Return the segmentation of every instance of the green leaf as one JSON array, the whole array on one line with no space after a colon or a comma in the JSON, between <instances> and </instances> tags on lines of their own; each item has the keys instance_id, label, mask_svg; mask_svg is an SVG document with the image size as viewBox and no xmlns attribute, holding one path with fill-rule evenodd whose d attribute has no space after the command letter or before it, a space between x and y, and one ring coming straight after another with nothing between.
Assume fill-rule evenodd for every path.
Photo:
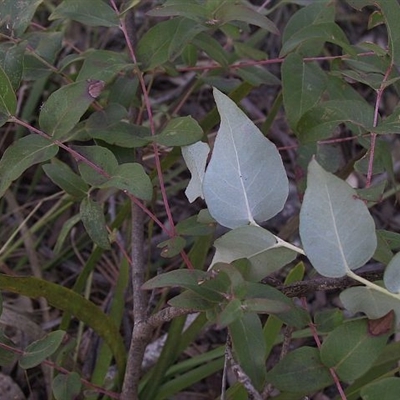
<instances>
[{"instance_id":1,"label":"green leaf","mask_svg":"<svg viewBox=\"0 0 400 400\"><path fill-rule=\"evenodd\" d=\"M193 286L198 286L200 282L208 277L208 275L206 272L198 270L175 270L170 272L159 275L147 281L142 287L143 289L147 290L151 290L156 288L167 287L172 287L181 286L189 289Z\"/></svg>"},{"instance_id":2,"label":"green leaf","mask_svg":"<svg viewBox=\"0 0 400 400\"><path fill-rule=\"evenodd\" d=\"M222 311L218 311L217 317L214 322L218 325L219 328L225 327L230 324L242 317L244 312L240 299L232 299L223 307Z\"/></svg>"},{"instance_id":3,"label":"green leaf","mask_svg":"<svg viewBox=\"0 0 400 400\"><path fill-rule=\"evenodd\" d=\"M242 302L242 306L246 312L247 311L255 312L258 314L278 314L289 311L291 307L283 302L262 298L252 298L250 299L246 299Z\"/></svg>"},{"instance_id":4,"label":"green leaf","mask_svg":"<svg viewBox=\"0 0 400 400\"><path fill-rule=\"evenodd\" d=\"M269 32L279 35L280 33L278 29L274 23L266 17L259 12L243 5L239 4L233 4L230 2L225 2L218 10L215 15L215 18L225 23L232 21L241 21L257 26L264 29Z\"/></svg>"},{"instance_id":5,"label":"green leaf","mask_svg":"<svg viewBox=\"0 0 400 400\"><path fill-rule=\"evenodd\" d=\"M15 93L10 80L6 73L0 64L0 126L4 125L7 121L9 117L10 117L16 113L17 101Z\"/></svg>"},{"instance_id":6,"label":"green leaf","mask_svg":"<svg viewBox=\"0 0 400 400\"><path fill-rule=\"evenodd\" d=\"M333 277L342 277L349 271L364 265L373 255L377 245L374 222L364 202L358 198L356 192L346 183L332 174L325 171L316 161L312 160L309 165L306 191L300 213L300 237L307 256L314 267L322 276Z\"/></svg>"},{"instance_id":7,"label":"green leaf","mask_svg":"<svg viewBox=\"0 0 400 400\"><path fill-rule=\"evenodd\" d=\"M109 83L119 72L128 67L132 67L132 64L129 63L124 53L118 53L114 51L100 50L95 50L91 49L86 53L84 55L84 61L82 66L76 79L76 81L94 80L100 80Z\"/></svg>"},{"instance_id":8,"label":"green leaf","mask_svg":"<svg viewBox=\"0 0 400 400\"><path fill-rule=\"evenodd\" d=\"M26 42L23 42L17 45L13 45L10 43L2 43L0 46L0 65L7 76L14 90L18 89L20 84L23 72L24 66L24 56L25 52ZM0 93L4 93L1 89Z\"/></svg>"},{"instance_id":9,"label":"green leaf","mask_svg":"<svg viewBox=\"0 0 400 400\"><path fill-rule=\"evenodd\" d=\"M174 257L180 253L184 248L186 244L186 240L180 236L176 236L174 237L169 239L158 244L157 247L163 249L161 252L161 256L166 258L170 258Z\"/></svg>"},{"instance_id":10,"label":"green leaf","mask_svg":"<svg viewBox=\"0 0 400 400\"><path fill-rule=\"evenodd\" d=\"M317 64L304 62L300 55L294 53L287 56L282 66L282 70L283 100L287 117L291 127L295 129L297 123L302 115L314 106L318 104L326 87L326 75Z\"/></svg>"},{"instance_id":11,"label":"green leaf","mask_svg":"<svg viewBox=\"0 0 400 400\"><path fill-rule=\"evenodd\" d=\"M254 65L256 66L250 66L238 68L236 72L238 76L240 76L243 80L256 87L264 84L271 85L279 85L280 83L279 79L274 75L270 72L261 66Z\"/></svg>"},{"instance_id":12,"label":"green leaf","mask_svg":"<svg viewBox=\"0 0 400 400\"><path fill-rule=\"evenodd\" d=\"M82 200L80 207L80 216L86 230L88 234L95 244L104 249L111 249L105 218L102 206L98 203L87 197Z\"/></svg>"},{"instance_id":13,"label":"green leaf","mask_svg":"<svg viewBox=\"0 0 400 400\"><path fill-rule=\"evenodd\" d=\"M173 307L182 308L199 311L203 311L204 312L214 307L215 307L215 303L208 301L203 297L192 291L188 290L174 297L168 301L168 304Z\"/></svg>"},{"instance_id":14,"label":"green leaf","mask_svg":"<svg viewBox=\"0 0 400 400\"><path fill-rule=\"evenodd\" d=\"M37 135L31 134L16 141L6 149L0 161L0 197L2 197L12 182L18 178L24 171L33 165L46 161L55 156L58 151L58 147L46 139Z\"/></svg>"},{"instance_id":15,"label":"green leaf","mask_svg":"<svg viewBox=\"0 0 400 400\"><path fill-rule=\"evenodd\" d=\"M41 129L50 135L58 139L62 139L65 135L72 130L97 96L93 96L91 89L93 84L103 85L102 81L79 81L62 87L51 94L42 108L39 117L39 122Z\"/></svg>"},{"instance_id":16,"label":"green leaf","mask_svg":"<svg viewBox=\"0 0 400 400\"><path fill-rule=\"evenodd\" d=\"M82 178L73 172L71 168L66 164L56 159L55 158L52 164L46 164L42 167L47 176L57 185L67 193L74 197L78 199L83 198L87 193L89 189L88 185L84 182Z\"/></svg>"},{"instance_id":17,"label":"green leaf","mask_svg":"<svg viewBox=\"0 0 400 400\"><path fill-rule=\"evenodd\" d=\"M59 330L50 333L44 337L34 342L27 347L19 361L19 366L24 369L32 368L38 365L51 355L58 349L62 342L66 332Z\"/></svg>"},{"instance_id":18,"label":"green leaf","mask_svg":"<svg viewBox=\"0 0 400 400\"><path fill-rule=\"evenodd\" d=\"M343 48L343 50L349 54L354 55L356 54L354 50L350 45L346 35L340 27L336 24L331 22L327 22L304 27L284 43L280 52L279 57L284 57L298 47L308 42L318 40L323 40L327 42L335 44Z\"/></svg>"},{"instance_id":19,"label":"green leaf","mask_svg":"<svg viewBox=\"0 0 400 400\"><path fill-rule=\"evenodd\" d=\"M398 2L388 2L383 0L378 2L378 5L382 12L386 22L386 26L390 40L389 41L390 51L392 59L395 65L400 66L400 51L398 47L398 43L400 42L400 28L398 22L400 18L400 6Z\"/></svg>"},{"instance_id":20,"label":"green leaf","mask_svg":"<svg viewBox=\"0 0 400 400\"><path fill-rule=\"evenodd\" d=\"M277 318L278 318L286 324L300 329L307 325L310 321L308 313L303 309L295 306L294 302L276 289L264 284L247 282L246 299L265 299L274 302L278 302L285 305L288 309L275 314Z\"/></svg>"},{"instance_id":21,"label":"green leaf","mask_svg":"<svg viewBox=\"0 0 400 400\"><path fill-rule=\"evenodd\" d=\"M201 142L200 141L188 146L181 147L182 155L189 170L191 174L191 178L186 188L185 193L190 203L191 203L199 197L204 199L203 192L203 181L205 173L207 158L210 151L210 148L207 143Z\"/></svg>"},{"instance_id":22,"label":"green leaf","mask_svg":"<svg viewBox=\"0 0 400 400\"><path fill-rule=\"evenodd\" d=\"M283 44L290 40L293 40L304 27L311 26L316 24L334 22L335 18L335 6L328 0L321 0L316 2L312 1L305 7L300 9L292 15L285 27L282 38L282 42ZM317 38L315 39L304 43L297 48L297 53L306 56L312 57L320 54L324 44L324 39Z\"/></svg>"},{"instance_id":23,"label":"green leaf","mask_svg":"<svg viewBox=\"0 0 400 400\"><path fill-rule=\"evenodd\" d=\"M153 186L149 177L142 166L137 163L126 163L118 166L111 175L110 179L100 186L103 188L114 187L127 192L143 200L151 200L153 193Z\"/></svg>"},{"instance_id":24,"label":"green leaf","mask_svg":"<svg viewBox=\"0 0 400 400\"><path fill-rule=\"evenodd\" d=\"M53 379L52 386L53 394L56 400L72 400L76 399L79 394L81 390L82 385L80 377L78 373L73 372L68 374L59 374Z\"/></svg>"},{"instance_id":25,"label":"green leaf","mask_svg":"<svg viewBox=\"0 0 400 400\"><path fill-rule=\"evenodd\" d=\"M208 17L208 13L207 8L200 4L197 4L193 2L189 2L186 0L167 0L161 7L157 7L146 13L150 16L162 17L181 16L192 19L198 21L206 20Z\"/></svg>"},{"instance_id":26,"label":"green leaf","mask_svg":"<svg viewBox=\"0 0 400 400\"><path fill-rule=\"evenodd\" d=\"M227 67L229 64L229 59L228 55L226 51L220 43L220 42L208 34L204 33L205 32L201 32L195 36L192 40L192 44L198 48L206 53L211 59L215 61L223 67Z\"/></svg>"},{"instance_id":27,"label":"green leaf","mask_svg":"<svg viewBox=\"0 0 400 400\"><path fill-rule=\"evenodd\" d=\"M189 19L179 17L158 23L147 31L142 37L138 44L137 51L138 60L143 64L144 69L150 70L167 62L175 60L181 53L186 45L199 33L207 28Z\"/></svg>"},{"instance_id":28,"label":"green leaf","mask_svg":"<svg viewBox=\"0 0 400 400\"><path fill-rule=\"evenodd\" d=\"M210 213L221 225L231 228L237 227L251 223L266 221L276 215L283 207L288 194L288 182L281 158L276 148L258 129L253 123L237 106L234 102L214 88L214 95L221 118L221 123L214 147L213 153L204 177L203 186L203 193Z\"/></svg>"},{"instance_id":29,"label":"green leaf","mask_svg":"<svg viewBox=\"0 0 400 400\"><path fill-rule=\"evenodd\" d=\"M62 32L40 31L42 32L31 32L24 36L28 42L28 44L32 50L32 53L25 53L24 62L24 79L31 80L35 80L49 76L49 74L53 72L52 67L56 62L57 57L62 49L63 41L64 36ZM46 62L45 64L40 58L43 58Z\"/></svg>"},{"instance_id":30,"label":"green leaf","mask_svg":"<svg viewBox=\"0 0 400 400\"><path fill-rule=\"evenodd\" d=\"M372 129L374 110L366 101L358 101L346 99L347 100L331 100L323 103L312 108L303 115L298 122L297 129L297 133L302 143L312 142L325 139L331 136L334 129L341 123L346 123L351 130L354 126L362 129L363 131Z\"/></svg>"},{"instance_id":31,"label":"green leaf","mask_svg":"<svg viewBox=\"0 0 400 400\"><path fill-rule=\"evenodd\" d=\"M126 110L123 106L114 103L109 105L106 109L95 112L90 116L86 122L85 127L92 138L99 139L109 144L127 148L132 148L145 146L151 141L149 128L142 126L132 124L128 122L128 115Z\"/></svg>"},{"instance_id":32,"label":"green leaf","mask_svg":"<svg viewBox=\"0 0 400 400\"><path fill-rule=\"evenodd\" d=\"M328 368L323 365L320 359L319 349L304 346L287 354L272 370L267 373L267 381L282 391L293 392L301 394L306 394L311 393L333 384L333 379Z\"/></svg>"},{"instance_id":33,"label":"green leaf","mask_svg":"<svg viewBox=\"0 0 400 400\"><path fill-rule=\"evenodd\" d=\"M0 290L5 290L32 298L45 297L49 303L58 309L68 312L93 329L108 345L111 349L116 360L118 370L122 377L126 363L126 349L118 329L110 318L98 307L77 293L60 285L32 277L13 277L0 274Z\"/></svg>"},{"instance_id":34,"label":"green leaf","mask_svg":"<svg viewBox=\"0 0 400 400\"><path fill-rule=\"evenodd\" d=\"M379 123L378 126L373 129L374 133L385 134L399 134L400 132L400 107L396 107L394 111L388 116Z\"/></svg>"},{"instance_id":35,"label":"green leaf","mask_svg":"<svg viewBox=\"0 0 400 400\"><path fill-rule=\"evenodd\" d=\"M7 347L0 346L0 365L1 367L5 367L15 365L16 359L17 361L17 356L16 352L11 350L11 349L15 347L15 343L9 338L5 335L2 329L0 331L0 343L6 345Z\"/></svg>"},{"instance_id":36,"label":"green leaf","mask_svg":"<svg viewBox=\"0 0 400 400\"><path fill-rule=\"evenodd\" d=\"M119 20L114 10L106 3L100 0L87 0L83 1L79 0L64 0L52 13L49 18L50 21L58 19L68 18L80 22L85 25L90 26L119 27Z\"/></svg>"},{"instance_id":37,"label":"green leaf","mask_svg":"<svg viewBox=\"0 0 400 400\"><path fill-rule=\"evenodd\" d=\"M371 368L385 347L389 334L376 336L372 336L368 331L368 324L366 318L361 320L349 321L341 325L328 334L321 347L321 360L328 368L334 368L340 379L346 382L350 382L360 377Z\"/></svg>"},{"instance_id":38,"label":"green leaf","mask_svg":"<svg viewBox=\"0 0 400 400\"><path fill-rule=\"evenodd\" d=\"M60 255L61 252L64 248L64 243L72 228L79 222L80 222L80 217L78 213L67 220L63 222L63 225L58 235L56 244L54 247L54 251L55 255Z\"/></svg>"},{"instance_id":39,"label":"green leaf","mask_svg":"<svg viewBox=\"0 0 400 400\"><path fill-rule=\"evenodd\" d=\"M118 168L118 162L113 153L107 148L99 146L70 146L76 151L98 167L102 169L107 174L106 176L100 173L95 169L85 163L80 161L78 165L79 170L84 181L90 185L95 186L100 186L108 181Z\"/></svg>"},{"instance_id":40,"label":"green leaf","mask_svg":"<svg viewBox=\"0 0 400 400\"><path fill-rule=\"evenodd\" d=\"M237 319L228 326L229 332L231 336L234 353L237 361L249 377L256 388L260 390L263 386L266 377L265 370L265 358L266 350L262 327L259 317L254 313L245 313L241 318Z\"/></svg>"},{"instance_id":41,"label":"green leaf","mask_svg":"<svg viewBox=\"0 0 400 400\"><path fill-rule=\"evenodd\" d=\"M217 239L214 243L216 250L214 257L211 263L213 265L218 262L222 262L229 263L235 260L246 258L250 261L252 267L244 271L247 280L252 281L258 281L268 275L294 260L297 255L294 251L285 248L279 247L275 236L263 228L255 226L243 226L234 229Z\"/></svg>"},{"instance_id":42,"label":"green leaf","mask_svg":"<svg viewBox=\"0 0 400 400\"><path fill-rule=\"evenodd\" d=\"M21 36L29 26L37 8L42 2L42 0L22 0L17 2L14 0L2 0L1 5L0 24L1 32L14 37L17 38Z\"/></svg>"},{"instance_id":43,"label":"green leaf","mask_svg":"<svg viewBox=\"0 0 400 400\"><path fill-rule=\"evenodd\" d=\"M396 400L400 391L400 378L396 377L387 377L374 382L372 382L362 388L360 393L363 400L373 400L377 399L382 400Z\"/></svg>"},{"instance_id":44,"label":"green leaf","mask_svg":"<svg viewBox=\"0 0 400 400\"><path fill-rule=\"evenodd\" d=\"M200 140L203 136L203 132L199 124L192 117L188 116L186 117L180 117L171 119L167 125L160 134L152 136L149 140L153 140L157 143L166 146L186 146L194 143Z\"/></svg>"},{"instance_id":45,"label":"green leaf","mask_svg":"<svg viewBox=\"0 0 400 400\"><path fill-rule=\"evenodd\" d=\"M195 215L179 222L176 226L176 232L181 235L202 236L208 235L214 233L214 224L208 224L199 222L197 216Z\"/></svg>"}]
</instances>

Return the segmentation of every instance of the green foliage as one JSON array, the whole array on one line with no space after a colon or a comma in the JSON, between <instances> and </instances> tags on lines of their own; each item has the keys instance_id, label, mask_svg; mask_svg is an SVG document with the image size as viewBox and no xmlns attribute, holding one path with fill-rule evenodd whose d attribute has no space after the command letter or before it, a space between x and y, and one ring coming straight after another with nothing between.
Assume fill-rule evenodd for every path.
<instances>
[{"instance_id":1,"label":"green foliage","mask_svg":"<svg viewBox=\"0 0 400 400\"><path fill-rule=\"evenodd\" d=\"M397 344L389 338L400 326L400 238L394 227L375 218L382 202L397 194L397 138L399 131L400 5L395 1L348 0L344 2L295 0L265 2L236 0L105 1L101 0L3 1L0 6L0 125L2 132L0 167L0 221L5 233L0 239L0 289L4 292L0 311L5 313L9 292L37 301L49 320L48 302L61 321L53 332L32 339L19 357L19 367L27 370L46 363L59 371L52 381L53 398L67 400L81 396L86 385L93 391L88 398L165 399L198 386L200 381L231 366L238 378L222 396L232 399L259 398L274 386L269 398L300 399L336 387L342 399L398 399ZM83 360L69 360L63 347L67 332L78 339L67 344L68 352L79 353L81 335L87 325L102 339L89 379L84 381ZM346 312L336 309L317 310L313 316L305 308L307 294L336 287ZM368 17L365 28L373 32L385 27L387 47L353 35L345 14ZM193 342L207 339L201 331L216 328L227 333L225 357L223 346L194 355ZM154 364L142 369L145 347L164 322L168 322L163 347ZM11 365L16 359L13 344L0 330L0 365ZM372 259L383 265L371 280L361 270ZM131 306L125 293L133 293L133 324L124 315ZM309 338L306 345L293 341L288 355L290 337ZM107 381L106 377L114 361L118 372ZM276 146L277 142L287 144L288 158ZM186 322L186 314L199 313L193 323ZM120 329L123 323L132 325L129 333ZM80 322L79 330L70 322L73 316ZM356 190L347 181L357 180ZM301 295L303 304L291 299ZM349 278L359 283L350 288ZM149 305L146 291L153 292ZM360 312L368 317L349 317ZM256 95L263 99L254 107ZM109 274L103 266L114 266ZM252 120L261 117L260 127ZM281 345L282 357L275 357Z\"/></svg>"}]
</instances>

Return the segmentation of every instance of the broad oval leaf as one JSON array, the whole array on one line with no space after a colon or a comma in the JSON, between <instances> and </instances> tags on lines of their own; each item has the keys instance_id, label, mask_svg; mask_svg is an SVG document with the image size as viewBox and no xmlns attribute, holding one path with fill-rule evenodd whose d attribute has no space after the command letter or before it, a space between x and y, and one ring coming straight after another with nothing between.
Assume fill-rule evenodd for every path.
<instances>
[{"instance_id":1,"label":"broad oval leaf","mask_svg":"<svg viewBox=\"0 0 400 400\"><path fill-rule=\"evenodd\" d=\"M382 400L392 400L397 399L400 392L400 378L396 377L387 377L370 383L363 387L360 392L363 400L373 400L377 399Z\"/></svg>"},{"instance_id":2,"label":"broad oval leaf","mask_svg":"<svg viewBox=\"0 0 400 400\"><path fill-rule=\"evenodd\" d=\"M172 61L181 54L184 48L197 34L207 29L202 25L197 23L190 19L179 17L158 23L147 31L140 40L138 44L137 51L138 60L143 64L146 70L152 69L163 64L168 61Z\"/></svg>"},{"instance_id":3,"label":"broad oval leaf","mask_svg":"<svg viewBox=\"0 0 400 400\"><path fill-rule=\"evenodd\" d=\"M328 368L323 365L320 359L319 349L304 346L287 354L267 375L267 381L282 391L294 392L305 395L323 388L333 383L333 379Z\"/></svg>"},{"instance_id":4,"label":"broad oval leaf","mask_svg":"<svg viewBox=\"0 0 400 400\"><path fill-rule=\"evenodd\" d=\"M358 319L360 320L348 321L341 325L332 331L323 342L320 353L322 362L329 368L334 368L340 379L346 382L353 381L361 376L370 369L384 348L386 344L389 334L377 336L372 336L368 331L368 324L366 319Z\"/></svg>"},{"instance_id":5,"label":"broad oval leaf","mask_svg":"<svg viewBox=\"0 0 400 400\"><path fill-rule=\"evenodd\" d=\"M221 118L221 125L217 135L212 156L204 177L203 186L203 192L209 211L213 218L222 225L230 228L234 228L251 223L267 221L282 210L288 194L288 182L281 158L277 149L259 130L231 99L214 88L214 95Z\"/></svg>"},{"instance_id":6,"label":"broad oval leaf","mask_svg":"<svg viewBox=\"0 0 400 400\"><path fill-rule=\"evenodd\" d=\"M39 122L41 129L50 135L58 139L62 139L64 135L71 131L73 127L77 124L90 105L98 95L94 93L93 88L95 84L103 85L102 81L94 81L86 80L73 83L60 88L51 94L42 108L39 117Z\"/></svg>"},{"instance_id":7,"label":"broad oval leaf","mask_svg":"<svg viewBox=\"0 0 400 400\"><path fill-rule=\"evenodd\" d=\"M190 203L191 203L199 197L204 198L202 189L206 166L207 159L210 149L208 144L200 141L188 146L181 147L182 155L189 170L191 174L191 178L187 187L185 193Z\"/></svg>"},{"instance_id":8,"label":"broad oval leaf","mask_svg":"<svg viewBox=\"0 0 400 400\"><path fill-rule=\"evenodd\" d=\"M397 253L391 260L387 266L384 273L384 282L385 286L390 292L395 293L400 293L400 253Z\"/></svg>"},{"instance_id":9,"label":"broad oval leaf","mask_svg":"<svg viewBox=\"0 0 400 400\"><path fill-rule=\"evenodd\" d=\"M52 383L52 388L54 396L56 400L71 400L76 399L80 392L82 386L81 379L78 373L73 372L66 374L58 374L54 379Z\"/></svg>"},{"instance_id":10,"label":"broad oval leaf","mask_svg":"<svg viewBox=\"0 0 400 400\"><path fill-rule=\"evenodd\" d=\"M203 136L203 132L199 124L190 116L185 117L181 117L175 118L169 121L167 125L160 134L155 135L150 138L157 143L166 146L186 146L194 143L200 140Z\"/></svg>"},{"instance_id":11,"label":"broad oval leaf","mask_svg":"<svg viewBox=\"0 0 400 400\"><path fill-rule=\"evenodd\" d=\"M100 186L108 181L118 168L118 161L112 152L105 147L92 145L94 146L70 146L81 155L105 172L102 174L91 166L81 161L78 164L79 170L84 181L90 185L95 186Z\"/></svg>"},{"instance_id":12,"label":"broad oval leaf","mask_svg":"<svg viewBox=\"0 0 400 400\"><path fill-rule=\"evenodd\" d=\"M343 291L340 295L340 299L346 309L353 313L363 312L369 319L376 319L381 318L393 309L396 317L396 325L398 326L400 322L400 304L399 300L391 296L384 293L368 287L352 287Z\"/></svg>"},{"instance_id":13,"label":"broad oval leaf","mask_svg":"<svg viewBox=\"0 0 400 400\"><path fill-rule=\"evenodd\" d=\"M80 207L80 216L84 226L88 234L95 244L104 249L109 249L111 248L107 230L106 223L103 211L101 205L87 197L82 200Z\"/></svg>"},{"instance_id":14,"label":"broad oval leaf","mask_svg":"<svg viewBox=\"0 0 400 400\"><path fill-rule=\"evenodd\" d=\"M25 350L24 355L20 358L19 364L21 368L26 369L34 367L38 365L48 357L52 355L58 348L61 344L66 332L59 330L50 333L43 338L36 341L28 346Z\"/></svg>"},{"instance_id":15,"label":"broad oval leaf","mask_svg":"<svg viewBox=\"0 0 400 400\"><path fill-rule=\"evenodd\" d=\"M111 178L100 187L104 188L109 187L114 187L127 192L143 200L151 200L153 193L153 187L150 179L141 165L137 163L125 163L117 167L112 174Z\"/></svg>"},{"instance_id":16,"label":"broad oval leaf","mask_svg":"<svg viewBox=\"0 0 400 400\"><path fill-rule=\"evenodd\" d=\"M53 11L48 20L54 20L62 18L68 18L80 22L85 25L90 26L118 27L119 23L119 20L114 10L106 3L100 0L87 0L83 1L79 0L65 0Z\"/></svg>"},{"instance_id":17,"label":"broad oval leaf","mask_svg":"<svg viewBox=\"0 0 400 400\"><path fill-rule=\"evenodd\" d=\"M84 197L87 193L89 189L88 185L84 182L82 178L72 171L72 169L66 164L56 159L55 158L54 163L50 164L43 165L43 169L48 177L57 185L67 193L72 196L78 199Z\"/></svg>"},{"instance_id":18,"label":"broad oval leaf","mask_svg":"<svg viewBox=\"0 0 400 400\"><path fill-rule=\"evenodd\" d=\"M46 139L37 135L32 134L18 140L6 149L0 162L0 197L2 197L9 186L16 179L28 168L35 164L48 160L56 155L58 151L58 147Z\"/></svg>"},{"instance_id":19,"label":"broad oval leaf","mask_svg":"<svg viewBox=\"0 0 400 400\"><path fill-rule=\"evenodd\" d=\"M377 241L374 222L365 204L357 195L354 189L346 183L332 174L327 172L313 159L309 165L306 191L300 214L300 236L307 256L314 267L320 274L329 277L342 277L349 271L364 265L373 255L377 245Z\"/></svg>"}]
</instances>

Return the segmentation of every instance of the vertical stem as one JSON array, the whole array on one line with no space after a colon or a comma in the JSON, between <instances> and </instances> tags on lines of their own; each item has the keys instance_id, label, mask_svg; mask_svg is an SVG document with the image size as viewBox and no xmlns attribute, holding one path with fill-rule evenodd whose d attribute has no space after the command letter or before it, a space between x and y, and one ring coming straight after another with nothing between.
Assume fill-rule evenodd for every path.
<instances>
[{"instance_id":1,"label":"vertical stem","mask_svg":"<svg viewBox=\"0 0 400 400\"><path fill-rule=\"evenodd\" d=\"M133 295L133 310L134 324L123 385L120 400L129 400L138 399L138 386L140 378L141 366L145 349L148 341L140 334L141 326L146 321L147 299L146 292L141 289L145 281L145 266L143 249L144 241L144 212L134 203L132 203L131 214L132 227L131 250L131 258L132 262L131 269L131 279Z\"/></svg>"}]
</instances>

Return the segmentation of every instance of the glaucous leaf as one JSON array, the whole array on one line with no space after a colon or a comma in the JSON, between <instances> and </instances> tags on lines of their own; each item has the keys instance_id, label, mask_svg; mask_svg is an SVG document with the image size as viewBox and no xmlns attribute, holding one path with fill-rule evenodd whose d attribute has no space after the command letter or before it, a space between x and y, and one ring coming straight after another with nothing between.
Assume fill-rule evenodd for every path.
<instances>
[{"instance_id":1,"label":"glaucous leaf","mask_svg":"<svg viewBox=\"0 0 400 400\"><path fill-rule=\"evenodd\" d=\"M342 277L349 271L364 265L373 255L377 245L377 241L374 222L364 202L359 199L354 189L348 184L332 174L325 171L316 161L312 160L309 165L307 181L307 187L300 213L300 236L306 254L313 266L321 275L329 277Z\"/></svg>"},{"instance_id":2,"label":"glaucous leaf","mask_svg":"<svg viewBox=\"0 0 400 400\"><path fill-rule=\"evenodd\" d=\"M118 27L119 24L119 20L115 11L106 3L100 0L87 0L83 1L79 0L64 0L52 13L49 18L50 21L58 19L68 18L80 22L85 25L90 26Z\"/></svg>"},{"instance_id":3,"label":"glaucous leaf","mask_svg":"<svg viewBox=\"0 0 400 400\"><path fill-rule=\"evenodd\" d=\"M59 374L53 379L52 386L53 394L56 400L71 400L76 399L79 394L81 390L82 385L80 376L77 372L72 372L67 374Z\"/></svg>"},{"instance_id":4,"label":"glaucous leaf","mask_svg":"<svg viewBox=\"0 0 400 400\"><path fill-rule=\"evenodd\" d=\"M396 326L398 326L400 322L400 304L399 300L374 289L366 287L351 287L340 293L340 299L346 309L353 313L363 312L369 319L377 319L383 317L392 310L394 310L396 317Z\"/></svg>"},{"instance_id":5,"label":"glaucous leaf","mask_svg":"<svg viewBox=\"0 0 400 400\"><path fill-rule=\"evenodd\" d=\"M10 80L2 66L0 66L0 126L4 125L7 121L9 117L15 114L17 105L17 101L15 93Z\"/></svg>"},{"instance_id":6,"label":"glaucous leaf","mask_svg":"<svg viewBox=\"0 0 400 400\"><path fill-rule=\"evenodd\" d=\"M371 368L385 347L389 334L377 336L372 336L368 331L368 324L366 319L358 319L360 320L348 321L338 327L328 334L322 345L320 352L321 360L326 367L334 368L340 379L345 382L349 382L353 381L361 376Z\"/></svg>"},{"instance_id":7,"label":"glaucous leaf","mask_svg":"<svg viewBox=\"0 0 400 400\"><path fill-rule=\"evenodd\" d=\"M50 333L43 338L30 344L25 350L22 356L19 361L19 366L24 369L32 368L38 365L48 357L50 356L59 348L66 333L67 332L59 330Z\"/></svg>"},{"instance_id":8,"label":"glaucous leaf","mask_svg":"<svg viewBox=\"0 0 400 400\"><path fill-rule=\"evenodd\" d=\"M72 196L79 199L84 197L87 193L89 189L88 185L84 182L82 178L74 172L72 170L68 165L55 158L52 164L46 164L42 167L47 176L57 185L67 193Z\"/></svg>"},{"instance_id":9,"label":"glaucous leaf","mask_svg":"<svg viewBox=\"0 0 400 400\"><path fill-rule=\"evenodd\" d=\"M203 180L203 193L210 213L220 224L229 228L235 228L243 225L259 223L268 220L282 210L288 194L288 181L282 160L276 147L266 138L262 134L249 118L242 112L236 104L225 95L214 88L214 95L221 118L221 123L216 139L212 156Z\"/></svg>"},{"instance_id":10,"label":"glaucous leaf","mask_svg":"<svg viewBox=\"0 0 400 400\"><path fill-rule=\"evenodd\" d=\"M157 143L166 146L187 146L199 141L203 137L203 132L199 124L190 115L185 117L179 117L171 119L161 133L153 136L150 138Z\"/></svg>"},{"instance_id":11,"label":"glaucous leaf","mask_svg":"<svg viewBox=\"0 0 400 400\"><path fill-rule=\"evenodd\" d=\"M64 135L68 133L79 121L90 105L101 92L94 92L95 85L99 85L99 90L105 83L101 81L87 81L85 80L66 85L52 93L42 107L39 117L39 122L41 129L50 135L58 139L62 139Z\"/></svg>"},{"instance_id":12,"label":"glaucous leaf","mask_svg":"<svg viewBox=\"0 0 400 400\"><path fill-rule=\"evenodd\" d=\"M395 293L400 293L400 253L397 253L391 260L387 266L384 273L384 282L385 286L390 292Z\"/></svg>"},{"instance_id":13,"label":"glaucous leaf","mask_svg":"<svg viewBox=\"0 0 400 400\"><path fill-rule=\"evenodd\" d=\"M99 203L95 202L88 197L85 197L82 201L80 205L80 216L84 226L89 236L93 241L96 245L104 249L109 249L111 248L104 214L102 206Z\"/></svg>"},{"instance_id":14,"label":"glaucous leaf","mask_svg":"<svg viewBox=\"0 0 400 400\"><path fill-rule=\"evenodd\" d=\"M238 362L251 380L252 384L259 390L262 388L265 381L265 361L266 347L261 322L257 314L253 313L244 313L241 317L233 321L228 327L229 332L232 340L232 346Z\"/></svg>"},{"instance_id":15,"label":"glaucous leaf","mask_svg":"<svg viewBox=\"0 0 400 400\"><path fill-rule=\"evenodd\" d=\"M142 166L137 163L124 163L115 168L111 174L111 178L101 185L102 188L110 187L114 187L127 192L143 200L151 200L153 193L153 186L149 177Z\"/></svg>"},{"instance_id":16,"label":"glaucous leaf","mask_svg":"<svg viewBox=\"0 0 400 400\"><path fill-rule=\"evenodd\" d=\"M214 243L216 250L211 265L221 262L228 263L238 259L247 258L253 266L252 271L246 271L246 278L252 281L257 281L270 274L283 265L279 265L279 263L273 262L270 258L272 250L277 244L276 237L263 228L255 226L243 226L234 229L217 239ZM295 258L296 254L290 251L290 255L289 260L284 264L287 264Z\"/></svg>"},{"instance_id":17,"label":"glaucous leaf","mask_svg":"<svg viewBox=\"0 0 400 400\"><path fill-rule=\"evenodd\" d=\"M290 352L271 370L267 374L267 381L282 391L303 394L311 393L330 385L333 384L333 379L328 368L323 365L320 358L319 349L305 346Z\"/></svg>"},{"instance_id":18,"label":"glaucous leaf","mask_svg":"<svg viewBox=\"0 0 400 400\"><path fill-rule=\"evenodd\" d=\"M205 173L207 159L210 149L207 143L199 141L188 146L181 147L182 155L189 170L191 174L191 178L186 188L185 193L190 203L191 203L199 197L204 199L203 192L203 181Z\"/></svg>"},{"instance_id":19,"label":"glaucous leaf","mask_svg":"<svg viewBox=\"0 0 400 400\"><path fill-rule=\"evenodd\" d=\"M4 151L3 155L0 161L0 197L2 197L12 182L18 178L24 171L33 165L46 161L55 156L58 151L58 147L46 139L37 135L31 134L16 141Z\"/></svg>"}]
</instances>

